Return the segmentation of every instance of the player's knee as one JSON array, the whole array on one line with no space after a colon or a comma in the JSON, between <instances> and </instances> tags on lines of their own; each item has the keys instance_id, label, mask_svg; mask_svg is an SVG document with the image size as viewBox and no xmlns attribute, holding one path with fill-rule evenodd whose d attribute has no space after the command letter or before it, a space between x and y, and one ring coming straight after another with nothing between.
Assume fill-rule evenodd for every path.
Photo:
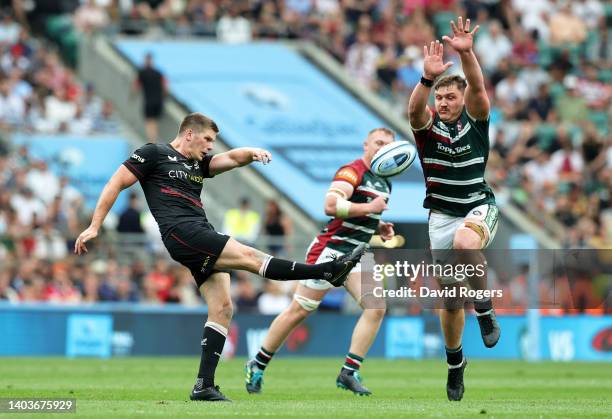
<instances>
[{"instance_id":1,"label":"player's knee","mask_svg":"<svg viewBox=\"0 0 612 419\"><path fill-rule=\"evenodd\" d=\"M307 310L303 307L295 300L291 304L287 309L286 315L290 323L295 325L300 323L314 311L310 310Z\"/></svg>"},{"instance_id":2,"label":"player's knee","mask_svg":"<svg viewBox=\"0 0 612 419\"><path fill-rule=\"evenodd\" d=\"M453 248L457 250L463 250L478 249L481 247L481 243L480 239L476 236L472 234L458 234L454 239L453 244Z\"/></svg>"},{"instance_id":3,"label":"player's knee","mask_svg":"<svg viewBox=\"0 0 612 419\"><path fill-rule=\"evenodd\" d=\"M295 293L294 298L294 302L298 304L292 304L296 311L304 311L308 314L309 313L317 310L321 302L320 300L311 299Z\"/></svg>"},{"instance_id":4,"label":"player's knee","mask_svg":"<svg viewBox=\"0 0 612 419\"><path fill-rule=\"evenodd\" d=\"M252 272L257 272L259 269L259 265L261 261L256 250L248 246L243 246L240 253L241 260L240 263L244 268Z\"/></svg>"},{"instance_id":5,"label":"player's knee","mask_svg":"<svg viewBox=\"0 0 612 419\"><path fill-rule=\"evenodd\" d=\"M458 250L481 249L485 237L483 228L476 223L466 222L462 227L458 229L453 241L453 248Z\"/></svg>"}]
</instances>

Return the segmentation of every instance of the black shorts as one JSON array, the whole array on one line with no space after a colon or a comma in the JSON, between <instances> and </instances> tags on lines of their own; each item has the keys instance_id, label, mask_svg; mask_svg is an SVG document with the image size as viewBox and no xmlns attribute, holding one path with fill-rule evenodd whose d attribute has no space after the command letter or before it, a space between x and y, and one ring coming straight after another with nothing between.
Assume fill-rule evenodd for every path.
<instances>
[{"instance_id":1,"label":"black shorts","mask_svg":"<svg viewBox=\"0 0 612 419\"><path fill-rule=\"evenodd\" d=\"M214 269L215 264L230 237L224 234L216 232L210 223L203 221L198 223L188 222L180 224L173 229L166 236L164 240L164 244L173 259L190 269L190 270L199 288L211 274L219 271Z\"/></svg>"},{"instance_id":2,"label":"black shorts","mask_svg":"<svg viewBox=\"0 0 612 419\"><path fill-rule=\"evenodd\" d=\"M151 104L145 104L144 109L144 114L145 118L150 119L156 119L160 117L161 116L163 107L161 103L153 103Z\"/></svg>"}]
</instances>

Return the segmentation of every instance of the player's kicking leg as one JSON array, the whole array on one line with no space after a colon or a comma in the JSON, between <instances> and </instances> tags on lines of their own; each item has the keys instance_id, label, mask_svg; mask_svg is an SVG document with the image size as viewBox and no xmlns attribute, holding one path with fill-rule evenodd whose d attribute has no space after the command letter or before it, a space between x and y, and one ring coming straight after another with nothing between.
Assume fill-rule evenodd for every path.
<instances>
[{"instance_id":1,"label":"player's kicking leg","mask_svg":"<svg viewBox=\"0 0 612 419\"><path fill-rule=\"evenodd\" d=\"M317 279L325 280L334 286L338 287L343 285L349 273L359 262L367 247L365 244L359 245L351 252L327 262L312 264L301 263L273 257L258 250L242 244L230 237L213 267L218 270L237 269L249 271L268 279L286 281L286 280Z\"/></svg>"},{"instance_id":2,"label":"player's kicking leg","mask_svg":"<svg viewBox=\"0 0 612 419\"><path fill-rule=\"evenodd\" d=\"M362 384L362 379L359 371L362 363L378 332L384 318L386 312L384 299L368 300L374 303L370 306L366 305L365 301L371 296L366 295L368 287L362 287L362 281L367 279L365 275L363 279L360 272L356 272L350 274L345 286L350 294L361 306L363 311L354 329L349 350L345 358L345 361L336 380L336 385L340 388L349 390L358 395L370 395L371 391Z\"/></svg>"},{"instance_id":3,"label":"player's kicking leg","mask_svg":"<svg viewBox=\"0 0 612 419\"><path fill-rule=\"evenodd\" d=\"M248 361L245 368L246 372L246 391L252 394L261 392L263 384L263 375L265 370L272 358L293 330L307 317L317 309L321 301L331 286L326 281L316 280L307 280L299 283L294 294L294 297L290 305L273 320L260 349L254 358Z\"/></svg>"},{"instance_id":4,"label":"player's kicking leg","mask_svg":"<svg viewBox=\"0 0 612 419\"><path fill-rule=\"evenodd\" d=\"M233 312L232 302L230 295L230 277L228 273L222 272L216 272L209 276L200 288L208 306L208 317L205 324L202 342L202 354L197 379L190 396L190 400L207 401L230 401L215 384L214 379L215 373L225 342Z\"/></svg>"}]
</instances>

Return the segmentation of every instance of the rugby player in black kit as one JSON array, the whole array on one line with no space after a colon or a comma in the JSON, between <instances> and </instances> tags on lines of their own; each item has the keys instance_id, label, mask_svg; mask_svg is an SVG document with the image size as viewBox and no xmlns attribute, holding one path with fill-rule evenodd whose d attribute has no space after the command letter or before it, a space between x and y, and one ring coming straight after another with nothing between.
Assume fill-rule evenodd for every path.
<instances>
[{"instance_id":1,"label":"rugby player in black kit","mask_svg":"<svg viewBox=\"0 0 612 419\"><path fill-rule=\"evenodd\" d=\"M189 268L208 305L208 317L204 327L201 359L196 383L190 395L191 400L229 401L214 383L214 374L224 345L232 315L232 304L230 296L230 277L227 270L235 269L244 270L275 280L323 279L337 286L341 286L364 252L364 246L360 246L352 252L333 261L311 265L276 258L240 243L226 235L216 232L207 219L200 197L204 180L226 171L258 161L265 164L271 160L269 151L257 148L239 148L215 155L210 154L219 131L215 122L200 113L192 113L185 117L174 140L168 144L147 144L138 149L119 168L106 185L97 203L90 226L80 234L75 243L75 253L80 254L87 252L85 243L97 236L104 219L121 191L139 181L145 194L148 205L159 226L164 244L172 258Z\"/></svg>"}]
</instances>

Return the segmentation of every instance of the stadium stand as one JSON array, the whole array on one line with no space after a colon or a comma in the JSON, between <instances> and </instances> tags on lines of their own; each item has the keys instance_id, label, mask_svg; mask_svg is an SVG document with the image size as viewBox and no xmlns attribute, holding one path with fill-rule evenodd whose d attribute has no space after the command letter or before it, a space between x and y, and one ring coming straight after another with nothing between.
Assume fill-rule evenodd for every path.
<instances>
[{"instance_id":1,"label":"stadium stand","mask_svg":"<svg viewBox=\"0 0 612 419\"><path fill-rule=\"evenodd\" d=\"M55 23L61 44L72 47L70 31L116 33L154 37L215 37L221 42L242 43L257 39L300 39L314 42L344 64L355 80L387 98L399 112L403 111L406 99L419 79L422 65L421 47L426 41L447 33L450 17L458 15L467 16L481 26L476 47L482 61L493 104L491 135L493 142L489 180L504 194L528 213L534 220L567 246L608 246L612 241L612 218L609 201L612 159L609 124L612 90L608 82L612 79L610 31L612 8L609 3L595 0L482 1L478 0L374 1L248 1L166 0L134 2L84 2L70 19L55 16L51 20L63 21L65 26ZM529 182L542 174L548 174L546 182ZM457 58L449 54L448 59L457 62Z\"/></svg>"},{"instance_id":2,"label":"stadium stand","mask_svg":"<svg viewBox=\"0 0 612 419\"><path fill-rule=\"evenodd\" d=\"M368 1L274 1L236 2L224 0L102 1L75 2L65 10L39 6L27 11L19 0L13 10L4 10L0 22L0 67L0 129L2 152L0 158L0 261L14 255L21 263L0 268L0 298L12 300L177 302L196 305L200 300L183 270L167 265L150 268L139 262L127 267L113 262L82 264L65 256L88 216L83 206L72 204L79 192L32 159L28 147L16 147L10 138L14 132L87 135L119 133L122 124L112 115L113 102L101 100L90 86L79 84L71 67L78 62L77 47L80 35L136 35L150 39L194 37L216 38L223 43L241 43L261 39L299 39L313 42L334 56L358 82L385 98L398 113L402 115L407 98L421 75L422 44L447 32L449 19L457 15L467 16L482 26L477 41L493 105L491 129L492 146L488 177L500 196L506 196L569 248L612 246L612 210L609 199L612 188L612 154L610 125L612 90L610 23L612 19L611 4L596 0L569 1L540 0L484 1L472 0ZM47 188L48 200L44 205L33 199L26 185L40 185L45 175L45 185L58 183L59 201ZM59 53L48 47L47 38L58 45Z\"/></svg>"}]
</instances>

